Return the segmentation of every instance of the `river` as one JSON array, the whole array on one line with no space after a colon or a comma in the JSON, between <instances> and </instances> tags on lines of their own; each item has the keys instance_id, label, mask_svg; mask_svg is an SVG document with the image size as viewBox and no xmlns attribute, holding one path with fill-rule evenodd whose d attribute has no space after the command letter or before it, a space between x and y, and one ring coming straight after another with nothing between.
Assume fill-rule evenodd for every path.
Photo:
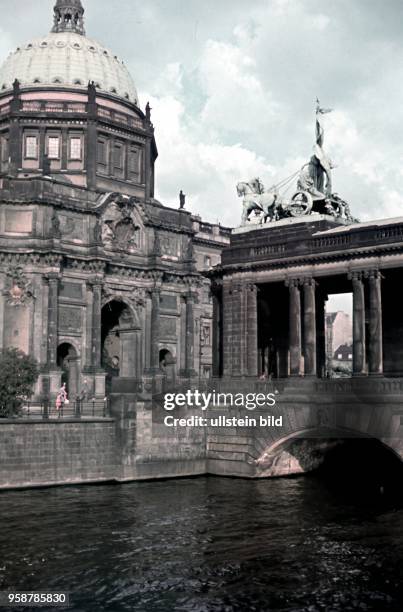
<instances>
[{"instance_id":1,"label":"river","mask_svg":"<svg viewBox=\"0 0 403 612\"><path fill-rule=\"evenodd\" d=\"M117 485L87 486L1 492L0 497L1 532L0 589L43 590L64 590L70 593L70 610L78 611L205 612L243 612L281 610L294 611L403 610L403 509L380 499L351 499L329 489L318 478L305 477L256 481L210 477Z\"/></svg>"}]
</instances>

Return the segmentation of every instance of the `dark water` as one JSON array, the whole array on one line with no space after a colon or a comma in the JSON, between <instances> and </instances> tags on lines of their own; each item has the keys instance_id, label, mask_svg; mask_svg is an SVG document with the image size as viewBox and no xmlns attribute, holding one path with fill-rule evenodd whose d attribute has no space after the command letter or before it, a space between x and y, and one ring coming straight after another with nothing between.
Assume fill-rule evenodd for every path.
<instances>
[{"instance_id":1,"label":"dark water","mask_svg":"<svg viewBox=\"0 0 403 612\"><path fill-rule=\"evenodd\" d=\"M71 609L77 611L176 611L213 612L286 610L290 611L403 610L403 510L363 500L354 503L344 500L313 478L303 478L254 481L217 478L205 478L105 486L62 488L1 493L0 570L1 590L11 587L27 590L61 589L71 592Z\"/></svg>"}]
</instances>

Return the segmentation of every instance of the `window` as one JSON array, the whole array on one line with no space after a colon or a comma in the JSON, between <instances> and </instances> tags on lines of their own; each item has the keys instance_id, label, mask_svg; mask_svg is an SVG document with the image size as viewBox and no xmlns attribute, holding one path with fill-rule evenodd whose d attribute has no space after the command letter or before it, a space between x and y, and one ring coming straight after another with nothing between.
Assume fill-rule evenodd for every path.
<instances>
[{"instance_id":1,"label":"window","mask_svg":"<svg viewBox=\"0 0 403 612\"><path fill-rule=\"evenodd\" d=\"M204 258L204 265L206 269L210 268L211 266L211 257L208 255L207 254Z\"/></svg>"},{"instance_id":2,"label":"window","mask_svg":"<svg viewBox=\"0 0 403 612\"><path fill-rule=\"evenodd\" d=\"M342 354L338 354L338 359L341 360L342 360L343 357Z\"/></svg>"},{"instance_id":3,"label":"window","mask_svg":"<svg viewBox=\"0 0 403 612\"><path fill-rule=\"evenodd\" d=\"M106 165L107 163L107 142L104 140L98 140L98 143L97 160L99 164Z\"/></svg>"},{"instance_id":4,"label":"window","mask_svg":"<svg viewBox=\"0 0 403 612\"><path fill-rule=\"evenodd\" d=\"M70 139L69 156L71 160L81 160L82 156L81 143L81 138L79 137L71 137Z\"/></svg>"},{"instance_id":5,"label":"window","mask_svg":"<svg viewBox=\"0 0 403 612\"><path fill-rule=\"evenodd\" d=\"M60 157L59 150L59 137L57 136L49 136L48 139L48 155L49 159L57 159Z\"/></svg>"},{"instance_id":6,"label":"window","mask_svg":"<svg viewBox=\"0 0 403 612\"><path fill-rule=\"evenodd\" d=\"M25 158L32 159L37 159L38 157L38 140L36 136L26 136L25 141Z\"/></svg>"},{"instance_id":7,"label":"window","mask_svg":"<svg viewBox=\"0 0 403 612\"><path fill-rule=\"evenodd\" d=\"M122 146L119 144L114 146L114 167L117 168L121 169L123 166L123 150Z\"/></svg>"},{"instance_id":8,"label":"window","mask_svg":"<svg viewBox=\"0 0 403 612\"><path fill-rule=\"evenodd\" d=\"M130 179L137 182L140 181L141 154L139 149L136 147L130 147L129 152L128 164L129 178Z\"/></svg>"},{"instance_id":9,"label":"window","mask_svg":"<svg viewBox=\"0 0 403 612\"><path fill-rule=\"evenodd\" d=\"M348 354L348 359L352 359L352 354Z\"/></svg>"}]
</instances>

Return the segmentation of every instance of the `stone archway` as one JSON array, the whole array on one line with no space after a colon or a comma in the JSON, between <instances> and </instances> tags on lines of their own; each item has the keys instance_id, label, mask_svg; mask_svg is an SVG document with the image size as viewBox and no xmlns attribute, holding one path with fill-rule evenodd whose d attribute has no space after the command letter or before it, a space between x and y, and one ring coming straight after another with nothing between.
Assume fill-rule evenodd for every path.
<instances>
[{"instance_id":1,"label":"stone archway","mask_svg":"<svg viewBox=\"0 0 403 612\"><path fill-rule=\"evenodd\" d=\"M123 300L113 299L104 305L102 309L101 326L102 365L106 372L106 382L107 390L111 390L112 378L129 378L138 380L142 374L141 329L136 312L127 304Z\"/></svg>"},{"instance_id":2,"label":"stone archway","mask_svg":"<svg viewBox=\"0 0 403 612\"><path fill-rule=\"evenodd\" d=\"M76 348L71 344L67 342L62 342L57 349L57 364L61 371L61 384L66 383L67 392L70 399L75 399L79 391L79 357Z\"/></svg>"}]
</instances>

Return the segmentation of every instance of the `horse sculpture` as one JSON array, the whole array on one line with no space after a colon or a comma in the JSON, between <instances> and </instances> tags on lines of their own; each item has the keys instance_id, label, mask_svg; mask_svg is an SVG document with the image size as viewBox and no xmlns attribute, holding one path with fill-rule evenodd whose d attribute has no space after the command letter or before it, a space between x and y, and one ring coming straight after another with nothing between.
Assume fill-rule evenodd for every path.
<instances>
[{"instance_id":1,"label":"horse sculpture","mask_svg":"<svg viewBox=\"0 0 403 612\"><path fill-rule=\"evenodd\" d=\"M248 182L239 182L237 185L237 192L239 197L243 196L242 226L246 224L252 211L258 211L262 212L260 219L260 223L265 223L268 217L271 221L276 219L276 215L277 209L280 203L278 194L275 188L271 189L268 191L264 191L264 186L258 177Z\"/></svg>"}]
</instances>

